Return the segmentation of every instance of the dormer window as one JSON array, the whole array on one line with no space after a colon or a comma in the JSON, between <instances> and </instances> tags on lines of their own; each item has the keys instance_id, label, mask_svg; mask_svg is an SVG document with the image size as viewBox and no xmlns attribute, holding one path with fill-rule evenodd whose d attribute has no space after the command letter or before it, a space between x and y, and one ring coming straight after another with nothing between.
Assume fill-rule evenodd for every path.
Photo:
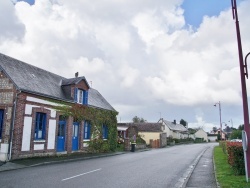
<instances>
[{"instance_id":1,"label":"dormer window","mask_svg":"<svg viewBox=\"0 0 250 188\"><path fill-rule=\"evenodd\" d=\"M87 105L88 103L88 91L76 88L75 89L74 101L78 103L79 104L83 104Z\"/></svg>"},{"instance_id":2,"label":"dormer window","mask_svg":"<svg viewBox=\"0 0 250 188\"><path fill-rule=\"evenodd\" d=\"M77 103L82 104L83 100L83 90L78 89L77 98Z\"/></svg>"}]
</instances>

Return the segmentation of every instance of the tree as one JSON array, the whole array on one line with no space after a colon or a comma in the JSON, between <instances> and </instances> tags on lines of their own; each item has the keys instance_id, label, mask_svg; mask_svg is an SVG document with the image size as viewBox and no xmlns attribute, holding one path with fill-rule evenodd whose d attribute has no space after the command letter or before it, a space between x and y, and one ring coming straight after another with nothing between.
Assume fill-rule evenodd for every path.
<instances>
[{"instance_id":1,"label":"tree","mask_svg":"<svg viewBox=\"0 0 250 188\"><path fill-rule=\"evenodd\" d=\"M185 127L187 127L188 124L187 121L186 121L182 119L180 120L180 124L181 124Z\"/></svg>"},{"instance_id":2,"label":"tree","mask_svg":"<svg viewBox=\"0 0 250 188\"><path fill-rule=\"evenodd\" d=\"M134 124L135 123L143 123L147 121L148 120L146 120L143 118L141 118L137 116L135 116L135 118L134 116L132 120Z\"/></svg>"},{"instance_id":3,"label":"tree","mask_svg":"<svg viewBox=\"0 0 250 188\"><path fill-rule=\"evenodd\" d=\"M230 136L230 139L242 139L242 130L233 130Z\"/></svg>"},{"instance_id":4,"label":"tree","mask_svg":"<svg viewBox=\"0 0 250 188\"><path fill-rule=\"evenodd\" d=\"M238 130L244 130L244 124L240 125L239 124Z\"/></svg>"}]
</instances>

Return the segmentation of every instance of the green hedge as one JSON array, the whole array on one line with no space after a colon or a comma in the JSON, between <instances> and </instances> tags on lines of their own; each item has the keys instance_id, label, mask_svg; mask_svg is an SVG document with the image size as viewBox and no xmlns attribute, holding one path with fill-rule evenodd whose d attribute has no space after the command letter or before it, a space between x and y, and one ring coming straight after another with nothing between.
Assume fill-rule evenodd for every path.
<instances>
[{"instance_id":1,"label":"green hedge","mask_svg":"<svg viewBox=\"0 0 250 188\"><path fill-rule=\"evenodd\" d=\"M233 170L235 175L244 175L245 173L244 160L244 156L242 144L241 142L227 142L227 148L228 158L228 162L231 166Z\"/></svg>"}]
</instances>

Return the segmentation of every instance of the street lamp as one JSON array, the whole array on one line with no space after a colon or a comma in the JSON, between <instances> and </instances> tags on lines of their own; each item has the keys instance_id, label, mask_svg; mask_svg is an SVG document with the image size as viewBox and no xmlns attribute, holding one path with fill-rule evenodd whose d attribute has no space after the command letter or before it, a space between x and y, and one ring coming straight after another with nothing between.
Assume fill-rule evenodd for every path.
<instances>
[{"instance_id":1,"label":"street lamp","mask_svg":"<svg viewBox=\"0 0 250 188\"><path fill-rule=\"evenodd\" d=\"M232 129L233 127L233 120L232 119L227 122L231 122Z\"/></svg>"},{"instance_id":2,"label":"street lamp","mask_svg":"<svg viewBox=\"0 0 250 188\"><path fill-rule=\"evenodd\" d=\"M221 105L220 100L219 102L214 104L215 108L218 103L219 107L219 111L220 123L220 136L222 140L222 128L221 115Z\"/></svg>"}]
</instances>

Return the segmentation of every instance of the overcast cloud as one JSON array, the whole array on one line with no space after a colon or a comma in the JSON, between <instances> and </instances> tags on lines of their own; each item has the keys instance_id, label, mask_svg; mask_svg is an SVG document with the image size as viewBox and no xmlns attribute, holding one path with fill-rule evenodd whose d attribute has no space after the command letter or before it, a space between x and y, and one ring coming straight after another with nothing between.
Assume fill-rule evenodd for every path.
<instances>
[{"instance_id":1,"label":"overcast cloud","mask_svg":"<svg viewBox=\"0 0 250 188\"><path fill-rule=\"evenodd\" d=\"M241 90L238 57L235 27L235 22L232 18L231 6L216 17L204 17L200 26L196 28L185 23L184 11L181 7L183 0L139 0L135 1L121 0L108 0L98 1L76 0L72 1L64 0L37 0L35 4L31 6L24 2L19 2L14 6L11 1L1 1L0 12L0 52L10 56L68 78L73 77L75 72L79 72L79 76L85 76L93 88L97 89L119 113L118 120L124 122L131 121L135 115L142 117L150 122L156 122L161 117L170 121L183 119L189 122L189 126L195 127L202 126L207 130L215 126L219 127L219 109L212 105L221 100L222 108L222 121L230 125L229 120L233 119L234 128L243 123ZM244 53L250 52L250 23L249 14L250 0L244 0L238 7Z\"/></svg>"}]
</instances>

